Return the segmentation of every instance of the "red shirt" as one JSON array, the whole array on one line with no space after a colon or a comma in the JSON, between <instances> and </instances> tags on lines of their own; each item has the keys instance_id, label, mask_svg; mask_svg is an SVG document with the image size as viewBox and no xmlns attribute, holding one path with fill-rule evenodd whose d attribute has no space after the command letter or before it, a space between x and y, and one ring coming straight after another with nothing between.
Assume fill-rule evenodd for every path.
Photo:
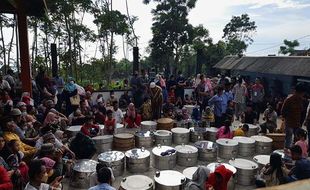
<instances>
[{"instance_id":1,"label":"red shirt","mask_svg":"<svg viewBox=\"0 0 310 190\"><path fill-rule=\"evenodd\" d=\"M105 126L105 134L109 135L113 135L114 133L116 122L117 121L113 118L112 120L107 119L104 124Z\"/></svg>"},{"instance_id":2,"label":"red shirt","mask_svg":"<svg viewBox=\"0 0 310 190\"><path fill-rule=\"evenodd\" d=\"M125 118L125 122L127 123L129 128L135 128L135 127L134 123L135 124L138 126L140 126L141 122L142 118L141 120L141 116L140 114L136 114L136 117L134 119L130 117L126 116Z\"/></svg>"},{"instance_id":3,"label":"red shirt","mask_svg":"<svg viewBox=\"0 0 310 190\"><path fill-rule=\"evenodd\" d=\"M5 168L1 166L0 167L0 190L11 190L13 189L13 185L7 172Z\"/></svg>"},{"instance_id":4,"label":"red shirt","mask_svg":"<svg viewBox=\"0 0 310 190\"><path fill-rule=\"evenodd\" d=\"M82 126L81 131L82 133L87 136L93 136L90 132L91 129L95 129L98 133L99 132L99 128L100 129L98 125L90 124L86 123Z\"/></svg>"},{"instance_id":5,"label":"red shirt","mask_svg":"<svg viewBox=\"0 0 310 190\"><path fill-rule=\"evenodd\" d=\"M210 174L206 183L206 187L210 187L211 186L216 190L227 190L227 185L230 179L233 174L233 172L228 169L223 165L219 165L215 170L215 172ZM221 175L223 179L221 183L217 183L215 173L217 173Z\"/></svg>"}]
</instances>

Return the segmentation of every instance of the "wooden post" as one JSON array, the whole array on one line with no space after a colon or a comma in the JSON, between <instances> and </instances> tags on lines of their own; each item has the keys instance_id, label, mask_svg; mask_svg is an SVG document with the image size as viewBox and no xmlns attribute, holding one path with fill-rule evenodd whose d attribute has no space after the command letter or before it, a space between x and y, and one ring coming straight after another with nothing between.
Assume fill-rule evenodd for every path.
<instances>
[{"instance_id":1,"label":"wooden post","mask_svg":"<svg viewBox=\"0 0 310 190\"><path fill-rule=\"evenodd\" d=\"M28 33L27 26L27 17L25 13L20 6L18 6L17 15L18 29L19 39L18 37L19 43L20 58L21 68L21 75L20 79L22 83L22 91L25 92L29 92L31 96L32 95L32 91L31 74L31 67L29 55Z\"/></svg>"}]
</instances>

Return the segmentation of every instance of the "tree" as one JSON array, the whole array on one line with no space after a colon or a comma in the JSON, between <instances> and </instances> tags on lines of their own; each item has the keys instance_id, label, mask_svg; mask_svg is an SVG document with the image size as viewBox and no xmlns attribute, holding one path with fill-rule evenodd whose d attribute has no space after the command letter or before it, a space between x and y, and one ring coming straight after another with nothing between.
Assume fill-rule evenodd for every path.
<instances>
[{"instance_id":1,"label":"tree","mask_svg":"<svg viewBox=\"0 0 310 190\"><path fill-rule=\"evenodd\" d=\"M152 61L154 62L157 68L163 68L170 73L173 72L175 73L178 65L180 61L182 50L187 44L191 44L193 39L193 27L188 22L188 14L191 9L195 7L196 0L153 0L158 3L155 9L152 10L153 18L154 21L152 25L152 29L153 37L150 43ZM143 0L146 4L150 2L150 0Z\"/></svg>"},{"instance_id":2,"label":"tree","mask_svg":"<svg viewBox=\"0 0 310 190\"><path fill-rule=\"evenodd\" d=\"M242 14L241 16L233 16L229 23L227 24L223 30L224 33L223 38L226 41L229 53L233 55L238 54L238 55L242 55L249 45L253 43L253 36L256 31L257 26L256 26L254 21L250 21L250 17L246 14Z\"/></svg>"},{"instance_id":3,"label":"tree","mask_svg":"<svg viewBox=\"0 0 310 190\"><path fill-rule=\"evenodd\" d=\"M280 46L279 54L283 54L284 55L289 54L293 54L295 50L295 47L297 47L301 44L297 41L299 40L296 40L290 41L286 39L283 41L284 45L285 46Z\"/></svg>"}]
</instances>

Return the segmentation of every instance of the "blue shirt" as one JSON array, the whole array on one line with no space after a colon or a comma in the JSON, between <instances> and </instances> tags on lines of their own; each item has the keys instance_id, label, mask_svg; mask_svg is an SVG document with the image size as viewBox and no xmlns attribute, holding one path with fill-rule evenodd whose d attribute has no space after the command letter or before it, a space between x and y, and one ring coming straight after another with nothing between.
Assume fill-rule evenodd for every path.
<instances>
[{"instance_id":1,"label":"blue shirt","mask_svg":"<svg viewBox=\"0 0 310 190\"><path fill-rule=\"evenodd\" d=\"M115 188L106 183L102 183L102 184L97 185L88 189L89 190L117 190Z\"/></svg>"},{"instance_id":2,"label":"blue shirt","mask_svg":"<svg viewBox=\"0 0 310 190\"><path fill-rule=\"evenodd\" d=\"M214 96L210 99L208 103L209 103L210 106L214 105L214 114L219 117L221 117L223 113L222 111L223 97L221 96L216 95Z\"/></svg>"},{"instance_id":3,"label":"blue shirt","mask_svg":"<svg viewBox=\"0 0 310 190\"><path fill-rule=\"evenodd\" d=\"M233 95L231 91L225 92L227 91L225 91L222 96L223 100L222 105L222 112L223 114L226 113L227 107L228 106L228 102L229 100L233 100Z\"/></svg>"},{"instance_id":4,"label":"blue shirt","mask_svg":"<svg viewBox=\"0 0 310 190\"><path fill-rule=\"evenodd\" d=\"M307 179L310 178L310 161L307 159L303 158L299 160L298 159L295 163L295 167L292 170L292 175L296 177L299 180L303 179Z\"/></svg>"}]
</instances>

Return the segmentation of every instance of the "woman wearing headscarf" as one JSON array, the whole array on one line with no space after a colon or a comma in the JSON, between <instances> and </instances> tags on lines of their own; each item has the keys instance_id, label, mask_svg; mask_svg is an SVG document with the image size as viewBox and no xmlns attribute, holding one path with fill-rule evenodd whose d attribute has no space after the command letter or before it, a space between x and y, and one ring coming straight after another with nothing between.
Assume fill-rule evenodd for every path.
<instances>
[{"instance_id":1,"label":"woman wearing headscarf","mask_svg":"<svg viewBox=\"0 0 310 190\"><path fill-rule=\"evenodd\" d=\"M130 103L128 107L128 109L125 116L125 126L126 124L128 128L138 128L140 126L141 122L141 115L137 113L136 114L135 105L132 103Z\"/></svg>"},{"instance_id":2,"label":"woman wearing headscarf","mask_svg":"<svg viewBox=\"0 0 310 190\"><path fill-rule=\"evenodd\" d=\"M153 119L159 119L161 115L162 106L163 102L163 98L162 89L153 82L151 83L150 84L150 90L151 104L153 115Z\"/></svg>"},{"instance_id":3,"label":"woman wearing headscarf","mask_svg":"<svg viewBox=\"0 0 310 190\"><path fill-rule=\"evenodd\" d=\"M207 181L210 171L207 167L203 166L200 166L200 168L199 166L194 174L193 173L192 180L186 185L185 190L205 190L205 182Z\"/></svg>"},{"instance_id":4,"label":"woman wearing headscarf","mask_svg":"<svg viewBox=\"0 0 310 190\"><path fill-rule=\"evenodd\" d=\"M78 94L76 84L75 86L74 79L71 77L68 78L68 83L65 85L63 93L63 99L66 103L66 114L67 116L73 112L77 106L76 105L72 105L72 101L71 103L70 98L76 96Z\"/></svg>"}]
</instances>

